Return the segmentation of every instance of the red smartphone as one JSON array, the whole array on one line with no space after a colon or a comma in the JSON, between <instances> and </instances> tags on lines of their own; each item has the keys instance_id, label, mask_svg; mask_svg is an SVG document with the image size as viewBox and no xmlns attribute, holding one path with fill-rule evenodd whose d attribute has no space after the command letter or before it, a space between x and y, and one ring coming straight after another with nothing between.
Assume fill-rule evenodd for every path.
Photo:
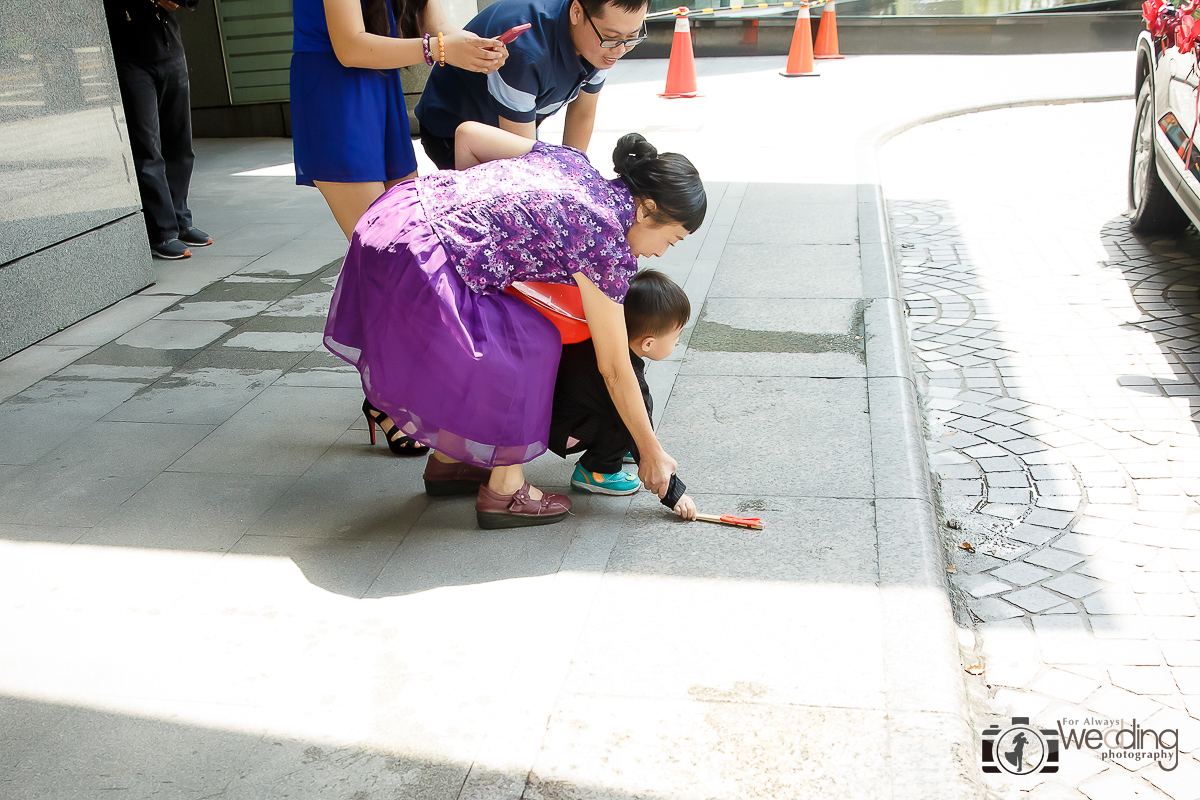
<instances>
[{"instance_id":1,"label":"red smartphone","mask_svg":"<svg viewBox=\"0 0 1200 800\"><path fill-rule=\"evenodd\" d=\"M527 23L515 26L496 38L500 41L506 44L510 43L518 37L522 33L532 27L530 23Z\"/></svg>"}]
</instances>

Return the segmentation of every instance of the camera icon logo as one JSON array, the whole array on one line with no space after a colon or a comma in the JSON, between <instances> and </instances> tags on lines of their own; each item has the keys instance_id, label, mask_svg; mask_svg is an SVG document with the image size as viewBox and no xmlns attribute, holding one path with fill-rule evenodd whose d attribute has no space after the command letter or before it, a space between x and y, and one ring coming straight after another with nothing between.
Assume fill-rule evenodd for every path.
<instances>
[{"instance_id":1,"label":"camera icon logo","mask_svg":"<svg viewBox=\"0 0 1200 800\"><path fill-rule=\"evenodd\" d=\"M997 724L990 725L982 734L982 772L987 773L1007 772L1012 775L1022 776L1038 773L1054 773L1058 771L1059 751L1059 732L1054 729L1038 729L1032 726L1028 717L1012 717L1010 726L1003 728Z\"/></svg>"}]
</instances>

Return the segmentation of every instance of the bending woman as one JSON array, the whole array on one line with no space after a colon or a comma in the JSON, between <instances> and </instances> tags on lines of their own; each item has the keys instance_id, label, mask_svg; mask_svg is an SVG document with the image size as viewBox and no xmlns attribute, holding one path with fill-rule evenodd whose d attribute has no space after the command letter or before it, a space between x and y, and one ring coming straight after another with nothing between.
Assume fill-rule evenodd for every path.
<instances>
[{"instance_id":1,"label":"bending woman","mask_svg":"<svg viewBox=\"0 0 1200 800\"><path fill-rule=\"evenodd\" d=\"M361 215L387 188L416 175L416 161L398 67L423 63L455 66L478 72L490 73L503 64L508 52L498 39L483 39L473 33L449 27L439 0L294 0L294 35L290 77L290 103L297 184L318 187L348 240ZM363 410L369 424L381 426L391 450L398 455L419 455L429 449L402 435L382 412L364 401Z\"/></svg>"},{"instance_id":2,"label":"bending woman","mask_svg":"<svg viewBox=\"0 0 1200 800\"><path fill-rule=\"evenodd\" d=\"M571 500L527 485L521 466L546 450L561 338L556 328L537 311L503 290L516 280L578 284L604 381L641 454L639 474L646 487L663 497L677 465L654 435L629 358L622 303L639 256L658 256L699 227L707 210L704 188L693 165L681 154L660 154L638 133L622 137L613 155L618 179L606 181L579 150L536 142L480 123L466 122L456 132L456 165L465 172L444 171L393 187L368 210L357 226L335 291L325 333L326 347L358 368L367 398L390 416L404 433L434 449L425 472L427 492L436 495L477 491L476 510L481 528L544 524L564 518Z\"/></svg>"}]
</instances>

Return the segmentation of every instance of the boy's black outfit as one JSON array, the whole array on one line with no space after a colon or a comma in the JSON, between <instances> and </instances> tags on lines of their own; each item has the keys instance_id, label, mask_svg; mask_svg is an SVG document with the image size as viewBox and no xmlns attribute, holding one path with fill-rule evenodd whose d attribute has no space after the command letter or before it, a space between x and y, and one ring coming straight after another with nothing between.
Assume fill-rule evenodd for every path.
<instances>
[{"instance_id":1,"label":"boy's black outfit","mask_svg":"<svg viewBox=\"0 0 1200 800\"><path fill-rule=\"evenodd\" d=\"M593 342L589 340L563 346L555 388L549 438L549 449L561 456L584 451L578 462L587 471L609 474L621 471L624 455L628 453L638 456L632 436L615 407L599 369ZM629 354L648 414L652 417L653 402L644 374L645 362L630 349ZM568 445L570 437L579 441Z\"/></svg>"},{"instance_id":2,"label":"boy's black outfit","mask_svg":"<svg viewBox=\"0 0 1200 800\"><path fill-rule=\"evenodd\" d=\"M178 24L171 13L151 0L104 0L104 5L149 240L152 246L183 237L185 243L199 245L209 242L190 241L187 235L192 227L192 217L187 201L194 160L190 108L190 88L186 62ZM179 5L190 10L198 6L199 0L179 0Z\"/></svg>"}]
</instances>

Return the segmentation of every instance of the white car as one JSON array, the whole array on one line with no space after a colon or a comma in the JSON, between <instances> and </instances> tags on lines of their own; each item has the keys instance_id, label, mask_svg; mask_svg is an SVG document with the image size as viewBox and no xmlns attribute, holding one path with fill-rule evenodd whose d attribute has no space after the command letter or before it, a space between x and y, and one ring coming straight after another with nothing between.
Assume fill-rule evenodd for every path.
<instances>
[{"instance_id":1,"label":"white car","mask_svg":"<svg viewBox=\"0 0 1200 800\"><path fill-rule=\"evenodd\" d=\"M1135 232L1145 234L1177 234L1190 222L1200 228L1200 149L1192 138L1196 132L1200 71L1195 50L1200 23L1191 17L1190 8L1183 6L1181 11L1164 0L1146 0L1143 9L1149 29L1140 34L1137 43L1136 92L1137 102L1129 172L1130 219Z\"/></svg>"}]
</instances>

